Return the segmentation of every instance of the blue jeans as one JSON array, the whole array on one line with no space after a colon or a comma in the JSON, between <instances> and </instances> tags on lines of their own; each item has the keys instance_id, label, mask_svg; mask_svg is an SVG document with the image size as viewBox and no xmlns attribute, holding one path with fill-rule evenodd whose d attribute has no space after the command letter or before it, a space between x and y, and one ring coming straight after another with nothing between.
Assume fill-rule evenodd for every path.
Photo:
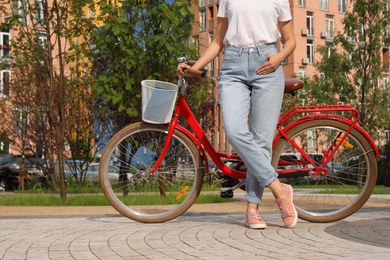
<instances>
[{"instance_id":1,"label":"blue jeans","mask_svg":"<svg viewBox=\"0 0 390 260\"><path fill-rule=\"evenodd\" d=\"M272 143L282 103L284 90L284 74L281 65L275 72L264 75L258 75L256 71L258 67L267 61L266 55L271 54L276 54L277 51L274 45L263 45L258 47L248 48L229 46L226 48L219 79L219 102L222 113L225 131L229 142L244 162L247 167L246 188L246 201L257 204L261 204L264 188L277 179L277 173L271 164L272 152Z\"/></svg>"}]
</instances>

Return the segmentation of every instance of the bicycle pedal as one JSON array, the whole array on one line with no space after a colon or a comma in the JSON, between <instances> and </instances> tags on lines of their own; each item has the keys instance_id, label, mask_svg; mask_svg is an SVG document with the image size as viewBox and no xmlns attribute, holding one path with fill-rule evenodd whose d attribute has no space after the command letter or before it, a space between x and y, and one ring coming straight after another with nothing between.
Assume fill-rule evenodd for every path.
<instances>
[{"instance_id":1,"label":"bicycle pedal","mask_svg":"<svg viewBox=\"0 0 390 260\"><path fill-rule=\"evenodd\" d=\"M221 191L220 194L221 198L233 198L233 190L224 190L226 191Z\"/></svg>"}]
</instances>

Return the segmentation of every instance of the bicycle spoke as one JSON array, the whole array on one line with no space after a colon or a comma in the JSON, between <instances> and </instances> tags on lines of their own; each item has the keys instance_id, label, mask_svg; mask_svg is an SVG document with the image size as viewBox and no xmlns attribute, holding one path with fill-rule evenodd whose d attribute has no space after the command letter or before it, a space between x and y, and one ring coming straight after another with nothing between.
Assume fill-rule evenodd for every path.
<instances>
[{"instance_id":1,"label":"bicycle spoke","mask_svg":"<svg viewBox=\"0 0 390 260\"><path fill-rule=\"evenodd\" d=\"M178 216L186 211L196 199L200 191L203 179L203 174L199 152L192 142L185 135L178 132L173 137L166 154L155 172L151 172L157 159L160 155L167 136L168 126L152 125L142 123L131 126L114 136L104 155L105 159L101 173L101 178L106 196L117 210L126 216L135 220L145 222L163 222ZM120 171L118 178L108 178L106 169L109 164L114 164Z\"/></svg>"},{"instance_id":2,"label":"bicycle spoke","mask_svg":"<svg viewBox=\"0 0 390 260\"><path fill-rule=\"evenodd\" d=\"M349 129L349 125L333 120L316 120L306 122L290 130L288 134L305 153L310 156L318 167L318 171L312 167L300 153L284 139L275 144L273 163L274 167L280 170L280 179L294 186L294 201L300 217L310 221L325 222L338 220L348 216L361 207L368 198L375 184L376 176L376 161L373 149L364 137L354 129L345 139L338 149L334 150ZM305 176L290 174L283 175L283 169L297 170L309 173ZM331 158L326 157L333 154ZM322 164L327 161L327 165Z\"/></svg>"}]
</instances>

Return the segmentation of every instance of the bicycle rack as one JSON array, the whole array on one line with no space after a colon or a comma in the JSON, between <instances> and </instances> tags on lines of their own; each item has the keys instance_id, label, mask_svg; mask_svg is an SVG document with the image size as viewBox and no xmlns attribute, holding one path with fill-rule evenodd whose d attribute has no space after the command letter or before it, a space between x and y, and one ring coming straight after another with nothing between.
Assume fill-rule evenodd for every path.
<instances>
[{"instance_id":1,"label":"bicycle rack","mask_svg":"<svg viewBox=\"0 0 390 260\"><path fill-rule=\"evenodd\" d=\"M337 112L350 112L349 119L353 124L357 123L360 116L360 113L353 107L349 105L319 105L315 106L297 106L292 108L279 118L279 125L281 125L285 123L298 114L333 114Z\"/></svg>"}]
</instances>

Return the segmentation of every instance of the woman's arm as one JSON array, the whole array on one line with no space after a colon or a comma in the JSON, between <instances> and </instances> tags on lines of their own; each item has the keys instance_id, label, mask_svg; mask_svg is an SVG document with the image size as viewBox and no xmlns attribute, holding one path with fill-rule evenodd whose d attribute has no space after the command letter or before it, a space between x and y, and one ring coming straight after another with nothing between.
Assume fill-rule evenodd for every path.
<instances>
[{"instance_id":1,"label":"woman's arm","mask_svg":"<svg viewBox=\"0 0 390 260\"><path fill-rule=\"evenodd\" d=\"M296 42L294 33L293 28L293 23L292 20L285 22L279 22L279 28L283 39L284 45L283 49L277 54L273 55L267 55L268 60L270 60L258 68L257 73L260 74L267 74L273 72L279 67L283 60L285 60L294 50L296 46Z\"/></svg>"},{"instance_id":2,"label":"woman's arm","mask_svg":"<svg viewBox=\"0 0 390 260\"><path fill-rule=\"evenodd\" d=\"M189 69L200 70L210 63L222 50L224 47L223 41L228 27L228 19L219 17L217 19L217 32L216 36L213 41L208 47L205 52L199 59L192 67L186 64L179 64L178 68L177 70L180 75L184 75L184 70Z\"/></svg>"}]
</instances>

